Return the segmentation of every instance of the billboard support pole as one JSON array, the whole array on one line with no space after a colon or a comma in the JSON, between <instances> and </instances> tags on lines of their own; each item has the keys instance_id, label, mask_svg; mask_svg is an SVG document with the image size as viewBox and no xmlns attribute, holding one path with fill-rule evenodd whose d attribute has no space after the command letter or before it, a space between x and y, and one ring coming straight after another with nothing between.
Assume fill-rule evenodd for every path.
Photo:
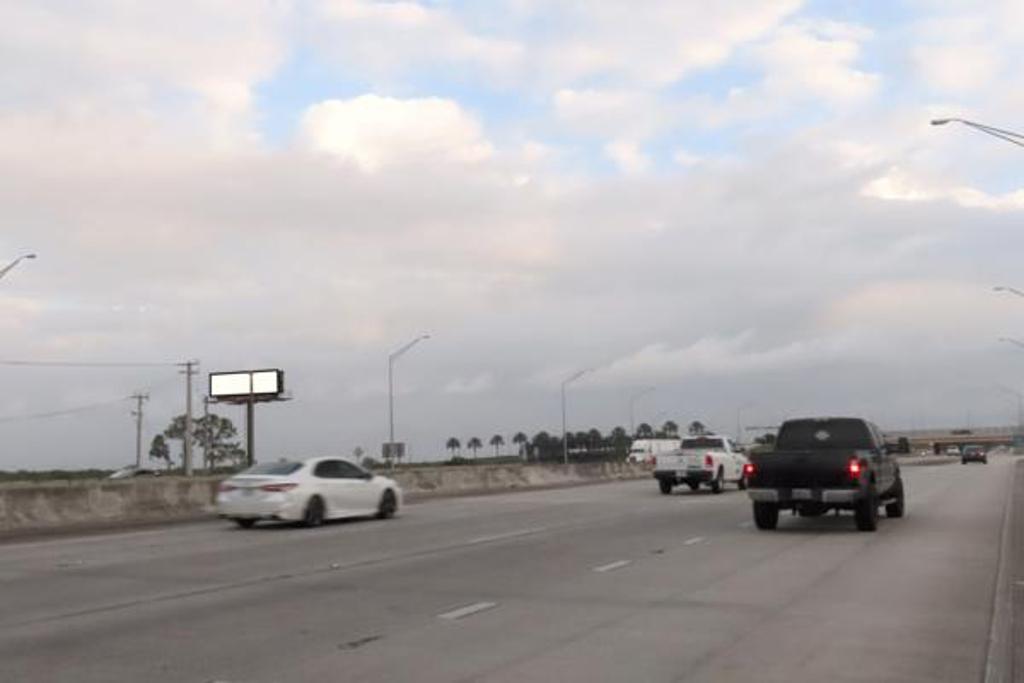
<instances>
[{"instance_id":1,"label":"billboard support pole","mask_svg":"<svg viewBox=\"0 0 1024 683\"><path fill-rule=\"evenodd\" d=\"M184 363L186 379L186 402L185 417L183 466L185 476L189 477L193 475L192 461L193 431L192 408L192 378L196 371L192 368L198 363L195 361L188 361Z\"/></svg>"},{"instance_id":2,"label":"billboard support pole","mask_svg":"<svg viewBox=\"0 0 1024 683\"><path fill-rule=\"evenodd\" d=\"M247 452L247 466L252 467L255 463L254 440L254 401L251 395L246 405L246 430Z\"/></svg>"}]
</instances>

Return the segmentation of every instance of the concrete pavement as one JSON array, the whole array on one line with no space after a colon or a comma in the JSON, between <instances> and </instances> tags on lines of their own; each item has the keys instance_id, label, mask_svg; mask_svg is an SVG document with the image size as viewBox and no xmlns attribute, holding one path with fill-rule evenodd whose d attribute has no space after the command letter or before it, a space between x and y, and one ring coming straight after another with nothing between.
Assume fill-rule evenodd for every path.
<instances>
[{"instance_id":1,"label":"concrete pavement","mask_svg":"<svg viewBox=\"0 0 1024 683\"><path fill-rule=\"evenodd\" d=\"M185 524L164 529L0 545L0 681L444 681L471 680L505 681L979 681L984 669L999 552L1000 524L1012 480L1010 458L993 458L989 466L907 467L908 517L883 521L877 534L857 533L849 516L806 519L784 516L776 533L751 529L749 504L740 492L659 495L654 480L484 497L440 500L409 506L399 520L342 523L315 530L273 527L242 531L223 523Z\"/></svg>"}]
</instances>

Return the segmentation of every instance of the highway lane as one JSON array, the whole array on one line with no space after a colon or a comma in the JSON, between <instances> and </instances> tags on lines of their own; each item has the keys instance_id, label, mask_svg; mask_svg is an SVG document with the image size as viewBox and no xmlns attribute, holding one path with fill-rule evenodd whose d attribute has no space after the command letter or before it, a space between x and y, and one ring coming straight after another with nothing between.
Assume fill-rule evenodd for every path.
<instances>
[{"instance_id":1,"label":"highway lane","mask_svg":"<svg viewBox=\"0 0 1024 683\"><path fill-rule=\"evenodd\" d=\"M743 681L957 681L978 680L984 667L1004 504L1010 491L1011 460L1000 457L987 466L906 467L910 511L904 520L883 520L877 534L856 533L850 517L806 519L784 517L776 533L751 529L749 505L740 492L660 495L653 480L558 490L433 501L408 507L400 520L342 523L315 530L267 527L245 532L218 522L106 535L0 545L0 681L459 681Z\"/></svg>"}]
</instances>

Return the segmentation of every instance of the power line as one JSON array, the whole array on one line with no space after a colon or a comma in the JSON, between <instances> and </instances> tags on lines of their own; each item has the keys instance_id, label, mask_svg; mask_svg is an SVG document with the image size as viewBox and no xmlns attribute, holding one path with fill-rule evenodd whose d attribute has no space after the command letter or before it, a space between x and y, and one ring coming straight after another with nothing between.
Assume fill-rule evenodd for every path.
<instances>
[{"instance_id":1,"label":"power line","mask_svg":"<svg viewBox=\"0 0 1024 683\"><path fill-rule=\"evenodd\" d=\"M10 416L0 417L0 423L56 417L86 412L104 407L121 403L130 399L132 397L126 396L117 399L56 411Z\"/></svg>"},{"instance_id":2,"label":"power line","mask_svg":"<svg viewBox=\"0 0 1024 683\"><path fill-rule=\"evenodd\" d=\"M130 368L153 367L177 367L186 365L186 363L174 362L77 362L55 361L0 360L0 366L58 367L89 368L97 368L120 367Z\"/></svg>"}]
</instances>

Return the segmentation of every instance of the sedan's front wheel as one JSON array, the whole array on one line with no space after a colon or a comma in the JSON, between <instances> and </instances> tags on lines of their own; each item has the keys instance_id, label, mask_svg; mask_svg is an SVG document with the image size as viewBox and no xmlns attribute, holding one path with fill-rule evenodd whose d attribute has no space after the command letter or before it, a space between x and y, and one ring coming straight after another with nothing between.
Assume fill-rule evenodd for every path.
<instances>
[{"instance_id":1,"label":"sedan's front wheel","mask_svg":"<svg viewBox=\"0 0 1024 683\"><path fill-rule=\"evenodd\" d=\"M389 489L383 493L378 507L377 518L382 519L387 519L393 517L397 510L397 499L393 491Z\"/></svg>"}]
</instances>

